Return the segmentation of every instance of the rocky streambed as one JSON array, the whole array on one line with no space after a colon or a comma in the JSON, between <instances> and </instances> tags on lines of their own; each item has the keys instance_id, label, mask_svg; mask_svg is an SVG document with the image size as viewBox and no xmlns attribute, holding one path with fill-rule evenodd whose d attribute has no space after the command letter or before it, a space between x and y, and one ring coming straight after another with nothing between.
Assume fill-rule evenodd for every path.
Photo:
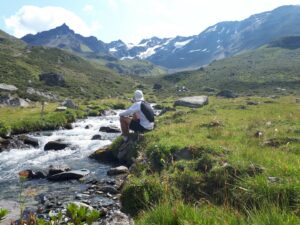
<instances>
[{"instance_id":1,"label":"rocky streambed","mask_svg":"<svg viewBox=\"0 0 300 225\"><path fill-rule=\"evenodd\" d=\"M118 111L99 117L92 117L76 121L70 128L52 131L31 133L21 137L12 137L23 145L13 144L7 146L11 147L7 150L0 152L0 207L9 208L11 214L1 224L9 224L9 219L16 219L18 208L21 204L25 206L25 214L29 212L34 212L40 217L46 219L60 211L64 212L67 204L72 202L99 210L104 215L98 224L131 224L130 220L127 216L120 212L120 205L119 200L121 187L126 177L126 170L120 174L112 169L113 165L102 164L88 157L98 149L108 145L121 133L118 132L119 124ZM69 175L57 180L49 179L51 175L53 179L53 173L84 171L81 179L70 179ZM20 180L19 174L29 177L31 179Z\"/></svg>"}]
</instances>

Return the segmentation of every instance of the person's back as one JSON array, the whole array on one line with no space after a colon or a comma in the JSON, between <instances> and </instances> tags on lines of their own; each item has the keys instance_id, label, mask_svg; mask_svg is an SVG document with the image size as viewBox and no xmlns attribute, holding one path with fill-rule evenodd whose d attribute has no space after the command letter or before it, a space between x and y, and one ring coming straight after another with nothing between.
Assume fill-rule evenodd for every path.
<instances>
[{"instance_id":1,"label":"person's back","mask_svg":"<svg viewBox=\"0 0 300 225\"><path fill-rule=\"evenodd\" d=\"M151 106L151 105L144 101L144 97L142 91L138 90L136 90L134 94L134 104L126 110L123 112L119 114L120 118L121 127L123 136L127 137L129 133L129 129L135 131L140 132L144 132L152 130L154 127L154 112ZM133 116L130 119L129 116Z\"/></svg>"}]
</instances>

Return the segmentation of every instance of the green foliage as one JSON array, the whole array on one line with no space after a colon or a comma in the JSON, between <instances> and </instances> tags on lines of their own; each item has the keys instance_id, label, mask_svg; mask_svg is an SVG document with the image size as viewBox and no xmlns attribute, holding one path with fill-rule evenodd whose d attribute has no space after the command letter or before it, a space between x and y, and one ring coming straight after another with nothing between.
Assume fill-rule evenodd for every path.
<instances>
[{"instance_id":1,"label":"green foliage","mask_svg":"<svg viewBox=\"0 0 300 225\"><path fill-rule=\"evenodd\" d=\"M123 211L133 216L137 215L141 210L148 209L155 204L162 200L164 195L164 189L161 182L158 178L154 177L147 177L145 178L131 179L129 183L126 184L123 190L121 198L122 208Z\"/></svg>"},{"instance_id":2,"label":"green foliage","mask_svg":"<svg viewBox=\"0 0 300 225\"><path fill-rule=\"evenodd\" d=\"M289 225L296 225L300 223L300 219L296 215L280 210L272 205L266 206L260 211L255 210L253 211L249 211L247 215L241 214L227 207L219 207L203 204L197 207L178 201L176 202L165 202L156 206L151 210L146 212L139 217L136 222L137 225L154 225L158 224L163 225L186 225L190 224L197 225L217 225L221 224L232 225L280 225L284 224Z\"/></svg>"},{"instance_id":3,"label":"green foliage","mask_svg":"<svg viewBox=\"0 0 300 225\"><path fill-rule=\"evenodd\" d=\"M0 222L3 218L4 220L4 217L8 214L8 210L3 208L0 208Z\"/></svg>"},{"instance_id":4,"label":"green foliage","mask_svg":"<svg viewBox=\"0 0 300 225\"><path fill-rule=\"evenodd\" d=\"M67 210L67 214L70 218L72 223L75 225L79 225L84 224L85 221L88 225L90 225L97 220L100 216L100 212L99 212L96 210L90 210L86 207L82 206L79 206L73 203L72 205L72 203L68 205Z\"/></svg>"},{"instance_id":5,"label":"green foliage","mask_svg":"<svg viewBox=\"0 0 300 225\"><path fill-rule=\"evenodd\" d=\"M0 137L4 137L10 133L11 131L11 127L7 124L5 122L1 122L0 120Z\"/></svg>"}]
</instances>

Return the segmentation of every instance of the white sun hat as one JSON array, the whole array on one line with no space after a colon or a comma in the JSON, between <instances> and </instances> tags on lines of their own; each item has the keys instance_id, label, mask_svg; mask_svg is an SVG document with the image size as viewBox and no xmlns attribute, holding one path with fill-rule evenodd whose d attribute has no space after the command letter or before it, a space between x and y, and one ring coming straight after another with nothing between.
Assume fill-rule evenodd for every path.
<instances>
[{"instance_id":1,"label":"white sun hat","mask_svg":"<svg viewBox=\"0 0 300 225\"><path fill-rule=\"evenodd\" d=\"M144 101L144 99L143 92L140 90L136 90L134 93L134 101L137 101L135 102L140 101Z\"/></svg>"}]
</instances>

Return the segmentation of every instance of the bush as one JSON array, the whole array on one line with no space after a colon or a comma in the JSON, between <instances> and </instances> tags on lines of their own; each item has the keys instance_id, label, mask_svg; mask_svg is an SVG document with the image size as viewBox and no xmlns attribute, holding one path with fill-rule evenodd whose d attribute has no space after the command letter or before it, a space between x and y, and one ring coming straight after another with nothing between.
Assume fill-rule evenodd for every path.
<instances>
[{"instance_id":1,"label":"bush","mask_svg":"<svg viewBox=\"0 0 300 225\"><path fill-rule=\"evenodd\" d=\"M4 137L10 134L11 132L11 127L7 124L3 122L0 121L0 137Z\"/></svg>"},{"instance_id":2,"label":"bush","mask_svg":"<svg viewBox=\"0 0 300 225\"><path fill-rule=\"evenodd\" d=\"M127 183L122 193L121 197L122 211L131 215L135 216L142 210L149 209L161 200L163 199L164 193L164 189L161 182L159 178L155 177L150 177L145 178L132 178L129 183Z\"/></svg>"}]
</instances>

